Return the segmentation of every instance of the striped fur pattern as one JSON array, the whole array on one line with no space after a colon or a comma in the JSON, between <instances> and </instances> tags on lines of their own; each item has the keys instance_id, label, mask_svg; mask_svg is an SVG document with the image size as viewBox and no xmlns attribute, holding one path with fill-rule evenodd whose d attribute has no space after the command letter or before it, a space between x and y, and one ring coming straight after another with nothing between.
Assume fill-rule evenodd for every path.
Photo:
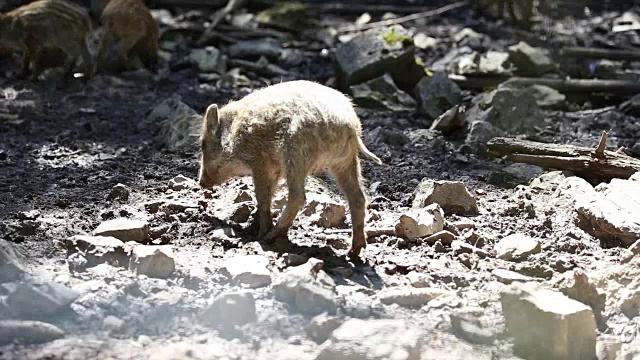
<instances>
[{"instance_id":1,"label":"striped fur pattern","mask_svg":"<svg viewBox=\"0 0 640 360\"><path fill-rule=\"evenodd\" d=\"M0 15L0 45L18 52L23 52L23 64L22 69L23 75L27 75L31 69L33 79L36 79L44 68L64 65L65 71L64 82L71 76L78 58L82 57L85 67L85 75L88 79L92 74L92 61L87 47L86 36L92 29L88 12L80 6L67 0L38 0Z\"/></svg>"},{"instance_id":2,"label":"striped fur pattern","mask_svg":"<svg viewBox=\"0 0 640 360\"><path fill-rule=\"evenodd\" d=\"M101 22L105 29L105 33L99 48L96 63L97 69L102 68L106 53L110 46L117 41L117 51L120 63L126 68L132 67L137 59L150 71L156 72L158 68L158 28L147 7L142 0L110 0L105 6L100 18Z\"/></svg>"}]
</instances>

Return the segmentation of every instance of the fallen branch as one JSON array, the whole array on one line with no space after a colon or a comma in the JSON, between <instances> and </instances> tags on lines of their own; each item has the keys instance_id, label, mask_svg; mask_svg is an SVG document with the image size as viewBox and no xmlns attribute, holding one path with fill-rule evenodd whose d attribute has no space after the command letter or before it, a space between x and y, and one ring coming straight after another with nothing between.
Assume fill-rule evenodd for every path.
<instances>
[{"instance_id":1,"label":"fallen branch","mask_svg":"<svg viewBox=\"0 0 640 360\"><path fill-rule=\"evenodd\" d=\"M453 81L460 87L464 89L483 90L489 88L494 88L506 81L514 78L505 76L486 76L470 77L462 75L450 74L449 79Z\"/></svg>"},{"instance_id":2,"label":"fallen branch","mask_svg":"<svg viewBox=\"0 0 640 360\"><path fill-rule=\"evenodd\" d=\"M567 47L560 50L560 54L562 57L583 58L602 59L619 60L636 61L640 60L640 51L634 50L624 50L600 48Z\"/></svg>"},{"instance_id":3,"label":"fallen branch","mask_svg":"<svg viewBox=\"0 0 640 360\"><path fill-rule=\"evenodd\" d=\"M218 25L218 23L228 15L235 11L247 1L245 0L229 0L225 7L215 12L211 18L209 26L207 27L199 41L201 43L210 38L212 33Z\"/></svg>"},{"instance_id":4,"label":"fallen branch","mask_svg":"<svg viewBox=\"0 0 640 360\"><path fill-rule=\"evenodd\" d=\"M530 164L563 170L568 170L585 177L597 177L609 179L614 178L621 178L626 179L636 172L640 171L640 160L620 153L603 150L604 159L598 159L597 154L597 149L568 145L550 144L506 138L493 138L487 143L488 149L488 155L505 159L511 161Z\"/></svg>"},{"instance_id":5,"label":"fallen branch","mask_svg":"<svg viewBox=\"0 0 640 360\"><path fill-rule=\"evenodd\" d=\"M510 78L500 77L469 77L453 74L448 77L455 82L463 89L477 89L494 88L507 81L513 85L519 86L542 85L548 86L561 92L596 93L629 94L635 94L640 93L640 82L621 80L580 79L559 79L537 78L514 77Z\"/></svg>"},{"instance_id":6,"label":"fallen branch","mask_svg":"<svg viewBox=\"0 0 640 360\"><path fill-rule=\"evenodd\" d=\"M289 34L270 29L256 29L244 28L233 26L223 25L219 25L216 30L211 30L201 36L198 42L198 46L214 45L222 41L229 43L236 43L243 40L268 37L276 38L282 40L287 40L293 37Z\"/></svg>"},{"instance_id":7,"label":"fallen branch","mask_svg":"<svg viewBox=\"0 0 640 360\"><path fill-rule=\"evenodd\" d=\"M399 24L410 21L420 19L431 17L443 14L449 11L457 9L469 4L467 0L463 0L436 9L395 18L361 25L350 25L338 29L338 31L343 32L360 31L380 27Z\"/></svg>"},{"instance_id":8,"label":"fallen branch","mask_svg":"<svg viewBox=\"0 0 640 360\"><path fill-rule=\"evenodd\" d=\"M573 120L578 120L582 119L587 116L594 116L615 110L617 108L614 106L610 106L602 108L585 110L571 112L566 112L562 115L566 118Z\"/></svg>"},{"instance_id":9,"label":"fallen branch","mask_svg":"<svg viewBox=\"0 0 640 360\"><path fill-rule=\"evenodd\" d=\"M269 63L265 58L262 58L256 62L246 61L248 60L233 59L229 60L230 67L240 67L246 70L252 71L261 76L270 77L285 76L289 76L293 75L293 74L275 65Z\"/></svg>"},{"instance_id":10,"label":"fallen branch","mask_svg":"<svg viewBox=\"0 0 640 360\"><path fill-rule=\"evenodd\" d=\"M610 133L611 129L608 131L603 131L600 141L595 150L593 155L594 157L602 160L606 158L605 157L606 142Z\"/></svg>"}]
</instances>

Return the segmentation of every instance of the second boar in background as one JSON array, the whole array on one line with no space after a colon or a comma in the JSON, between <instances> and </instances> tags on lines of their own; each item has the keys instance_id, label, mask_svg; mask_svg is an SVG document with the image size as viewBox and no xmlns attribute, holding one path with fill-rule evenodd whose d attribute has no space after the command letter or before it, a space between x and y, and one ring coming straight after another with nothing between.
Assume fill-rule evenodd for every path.
<instances>
[{"instance_id":1,"label":"second boar in background","mask_svg":"<svg viewBox=\"0 0 640 360\"><path fill-rule=\"evenodd\" d=\"M96 62L96 70L103 68L106 53L112 44L117 43L116 48L120 64L127 69L132 67L137 58L148 69L153 72L157 72L158 66L158 28L147 6L140 0L110 0L103 9L100 17L100 21L105 30L98 52Z\"/></svg>"},{"instance_id":2,"label":"second boar in background","mask_svg":"<svg viewBox=\"0 0 640 360\"><path fill-rule=\"evenodd\" d=\"M22 75L27 76L31 70L31 76L35 81L42 71L49 67L54 67L63 64L65 69L63 84L71 77L78 58L82 57L85 68L85 75L88 79L92 73L91 58L87 47L86 38L92 28L90 19L86 10L77 4L64 0L39 0L17 8L4 14L0 14L0 45L8 49L23 53Z\"/></svg>"},{"instance_id":3,"label":"second boar in background","mask_svg":"<svg viewBox=\"0 0 640 360\"><path fill-rule=\"evenodd\" d=\"M202 156L198 183L203 187L218 185L235 176L252 175L257 199L257 213L250 228L259 230L259 235L268 241L275 238L285 237L296 216L305 203L305 180L308 175L327 169L347 198L351 215L352 229L352 245L348 255L357 256L366 245L365 224L366 201L361 182L359 153L381 164L381 160L367 149L361 139L361 124L349 98L338 91L316 83L307 81L292 81L269 86L218 109L217 105L210 105L203 118L202 137ZM281 177L286 179L288 188L287 203L275 227L272 222L271 203L278 181Z\"/></svg>"}]
</instances>

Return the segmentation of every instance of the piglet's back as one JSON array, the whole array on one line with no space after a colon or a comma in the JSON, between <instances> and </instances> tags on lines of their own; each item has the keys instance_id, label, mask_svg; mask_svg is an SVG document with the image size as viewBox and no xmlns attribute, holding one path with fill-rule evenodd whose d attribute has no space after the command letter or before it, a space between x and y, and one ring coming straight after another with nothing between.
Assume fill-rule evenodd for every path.
<instances>
[{"instance_id":1,"label":"piglet's back","mask_svg":"<svg viewBox=\"0 0 640 360\"><path fill-rule=\"evenodd\" d=\"M307 80L297 80L273 85L256 91L235 102L225 106L222 110L233 114L235 118L258 118L265 122L286 120L326 123L345 123L360 129L360 123L349 98L337 90Z\"/></svg>"},{"instance_id":2,"label":"piglet's back","mask_svg":"<svg viewBox=\"0 0 640 360\"><path fill-rule=\"evenodd\" d=\"M43 36L53 29L62 30L69 33L76 33L85 34L91 30L91 22L87 11L77 4L64 0L39 0L13 10L4 16L14 20L14 26L24 28L31 32L29 35L37 37L39 29Z\"/></svg>"}]
</instances>

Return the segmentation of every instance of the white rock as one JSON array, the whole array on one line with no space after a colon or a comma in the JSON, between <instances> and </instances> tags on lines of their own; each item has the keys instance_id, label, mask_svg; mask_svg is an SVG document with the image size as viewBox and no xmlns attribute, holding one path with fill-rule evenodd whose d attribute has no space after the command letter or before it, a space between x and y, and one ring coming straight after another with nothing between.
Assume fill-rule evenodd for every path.
<instances>
[{"instance_id":1,"label":"white rock","mask_svg":"<svg viewBox=\"0 0 640 360\"><path fill-rule=\"evenodd\" d=\"M45 343L64 337L65 332L56 326L48 323L37 321L7 320L0 320L0 346L10 345L8 344L18 343L24 345Z\"/></svg>"},{"instance_id":2,"label":"white rock","mask_svg":"<svg viewBox=\"0 0 640 360\"><path fill-rule=\"evenodd\" d=\"M476 247L464 241L459 240L455 240L451 242L451 247L454 253L459 255L460 254L476 254L481 258L485 258L489 256L487 252L482 249Z\"/></svg>"},{"instance_id":3,"label":"white rock","mask_svg":"<svg viewBox=\"0 0 640 360\"><path fill-rule=\"evenodd\" d=\"M619 356L614 359L619 360L636 360L640 358L640 337L635 336L637 337L630 343L624 345L620 351Z\"/></svg>"},{"instance_id":4,"label":"white rock","mask_svg":"<svg viewBox=\"0 0 640 360\"><path fill-rule=\"evenodd\" d=\"M156 140L167 145L168 149L173 151L178 150L196 151L199 150L199 138L201 123L201 115L181 101L180 95L174 94L157 105L139 126L140 131L146 128L160 129L155 137Z\"/></svg>"},{"instance_id":5,"label":"white rock","mask_svg":"<svg viewBox=\"0 0 640 360\"><path fill-rule=\"evenodd\" d=\"M303 214L309 216L311 219L312 223L321 227L328 228L342 227L345 225L346 215L346 209L344 205L340 204L327 195L310 193L308 196L307 203L303 211Z\"/></svg>"},{"instance_id":6,"label":"white rock","mask_svg":"<svg viewBox=\"0 0 640 360\"><path fill-rule=\"evenodd\" d=\"M345 322L332 333L329 339L324 343L316 360L404 360L416 360L420 359L422 344L422 333L419 329L410 327L402 320L370 320L350 319Z\"/></svg>"},{"instance_id":7,"label":"white rock","mask_svg":"<svg viewBox=\"0 0 640 360\"><path fill-rule=\"evenodd\" d=\"M423 288L395 289L381 291L378 296L379 300L385 305L396 304L406 307L420 307L427 304L430 301L440 296L445 295L450 293L450 291L436 288L425 287Z\"/></svg>"},{"instance_id":8,"label":"white rock","mask_svg":"<svg viewBox=\"0 0 640 360\"><path fill-rule=\"evenodd\" d=\"M5 240L0 239L0 283L13 281L19 278L24 272L21 256L15 251L11 243Z\"/></svg>"},{"instance_id":9,"label":"white rock","mask_svg":"<svg viewBox=\"0 0 640 360\"><path fill-rule=\"evenodd\" d=\"M575 205L576 212L590 225L590 233L601 240L618 239L627 247L640 238L640 182L620 179L613 179L610 183L600 187L595 195L579 199Z\"/></svg>"},{"instance_id":10,"label":"white rock","mask_svg":"<svg viewBox=\"0 0 640 360\"><path fill-rule=\"evenodd\" d=\"M413 208L422 208L428 205L438 203L446 213L450 213L469 214L473 215L478 213L478 208L475 199L467 189L464 183L455 181L437 181L424 178L416 188L414 192L414 197L412 205Z\"/></svg>"},{"instance_id":11,"label":"white rock","mask_svg":"<svg viewBox=\"0 0 640 360\"><path fill-rule=\"evenodd\" d=\"M557 90L547 86L543 85L533 85L527 88L532 94L536 100L537 104L542 108L557 108L565 105L566 96Z\"/></svg>"},{"instance_id":12,"label":"white rock","mask_svg":"<svg viewBox=\"0 0 640 360\"><path fill-rule=\"evenodd\" d=\"M245 324L256 320L256 312L255 301L253 295L250 291L244 290L242 291L233 291L223 293L214 298L210 305L204 310L200 317L201 320L205 325L216 328L226 328Z\"/></svg>"},{"instance_id":13,"label":"white rock","mask_svg":"<svg viewBox=\"0 0 640 360\"><path fill-rule=\"evenodd\" d=\"M149 211L151 213L155 213L159 211L162 211L170 213L181 212L185 211L187 209L196 209L200 206L196 202L183 200L165 199L157 199L144 203L145 210Z\"/></svg>"},{"instance_id":14,"label":"white rock","mask_svg":"<svg viewBox=\"0 0 640 360\"><path fill-rule=\"evenodd\" d=\"M106 262L124 265L128 259L125 252L124 242L112 236L94 236L76 235L66 239L65 244L68 250L68 256L80 251L87 261L87 266L92 266Z\"/></svg>"},{"instance_id":15,"label":"white rock","mask_svg":"<svg viewBox=\"0 0 640 360\"><path fill-rule=\"evenodd\" d=\"M169 245L136 245L131 250L131 257L129 266L131 270L137 273L151 277L158 278L165 278L171 276L175 269L173 246Z\"/></svg>"},{"instance_id":16,"label":"white rock","mask_svg":"<svg viewBox=\"0 0 640 360\"><path fill-rule=\"evenodd\" d=\"M621 310L623 314L630 318L637 317L640 313L640 279L634 279L628 284L622 288L616 296L618 299L614 307ZM634 266L634 264L630 264L630 266Z\"/></svg>"},{"instance_id":17,"label":"white rock","mask_svg":"<svg viewBox=\"0 0 640 360\"><path fill-rule=\"evenodd\" d=\"M494 341L503 331L499 326L496 326L495 321L487 321L486 317L482 316L486 311L481 307L463 307L458 309L453 310L450 315L451 327L452 332L461 338L475 344L480 344L491 345Z\"/></svg>"},{"instance_id":18,"label":"white rock","mask_svg":"<svg viewBox=\"0 0 640 360\"><path fill-rule=\"evenodd\" d=\"M155 343L150 344L145 348L144 355L137 356L142 359L165 360L191 359L195 360L218 359L228 359L229 357L228 351L224 346L220 346L213 344L198 344L194 342L183 341L179 339L177 339L172 342L166 342L157 344Z\"/></svg>"},{"instance_id":19,"label":"white rock","mask_svg":"<svg viewBox=\"0 0 640 360\"><path fill-rule=\"evenodd\" d=\"M321 270L323 263L321 260L312 258L303 265L288 268L287 271L281 274L273 286L274 293L277 300L285 302L291 305L301 313L309 315L316 315L325 312L329 314L335 314L337 309L336 290L336 285L331 277Z\"/></svg>"},{"instance_id":20,"label":"white rock","mask_svg":"<svg viewBox=\"0 0 640 360\"><path fill-rule=\"evenodd\" d=\"M438 242L438 241L444 245L451 245L454 241L456 239L456 235L451 232L446 230L442 230L430 235L422 240L426 244L433 245Z\"/></svg>"},{"instance_id":21,"label":"white rock","mask_svg":"<svg viewBox=\"0 0 640 360\"><path fill-rule=\"evenodd\" d=\"M321 344L325 342L329 337L333 331L341 325L345 321L342 318L325 314L321 314L312 318L309 323L305 328L307 335L313 339L316 343Z\"/></svg>"},{"instance_id":22,"label":"white rock","mask_svg":"<svg viewBox=\"0 0 640 360\"><path fill-rule=\"evenodd\" d=\"M180 174L180 175L175 176L174 178L169 181L169 187L174 190L179 190L197 188L198 185L197 185L196 181L190 178L184 176Z\"/></svg>"},{"instance_id":23,"label":"white rock","mask_svg":"<svg viewBox=\"0 0 640 360\"><path fill-rule=\"evenodd\" d=\"M555 63L549 55L549 51L546 49L529 46L526 42L520 41L520 42L509 47L509 59L517 68L517 74L524 76L538 76L555 69Z\"/></svg>"},{"instance_id":24,"label":"white rock","mask_svg":"<svg viewBox=\"0 0 640 360\"><path fill-rule=\"evenodd\" d=\"M444 213L441 207L437 204L433 204L426 207L418 209L412 209L401 215L395 226L395 232L398 236L406 238L411 240L414 239L428 236L443 230L444 226Z\"/></svg>"},{"instance_id":25,"label":"white rock","mask_svg":"<svg viewBox=\"0 0 640 360\"><path fill-rule=\"evenodd\" d=\"M117 219L108 220L103 222L93 231L93 235L98 236L111 236L123 241L129 241L144 242L149 239L149 226L147 222L142 220L137 220L125 218L115 218Z\"/></svg>"},{"instance_id":26,"label":"white rock","mask_svg":"<svg viewBox=\"0 0 640 360\"><path fill-rule=\"evenodd\" d=\"M271 274L267 267L269 260L267 257L260 255L247 255L243 256L237 256L226 260L220 270L220 273L228 277L233 285L251 288L258 288L270 285L271 283Z\"/></svg>"},{"instance_id":27,"label":"white rock","mask_svg":"<svg viewBox=\"0 0 640 360\"><path fill-rule=\"evenodd\" d=\"M18 284L10 293L6 299L6 304L10 313L14 315L37 316L56 314L68 309L70 304L77 299L80 294L76 291L65 286L54 282L24 282Z\"/></svg>"},{"instance_id":28,"label":"white rock","mask_svg":"<svg viewBox=\"0 0 640 360\"><path fill-rule=\"evenodd\" d=\"M436 46L439 41L437 38L434 38L429 36L424 33L419 33L414 36L414 42L415 46L421 49L423 49L432 48Z\"/></svg>"},{"instance_id":29,"label":"white rock","mask_svg":"<svg viewBox=\"0 0 640 360\"><path fill-rule=\"evenodd\" d=\"M598 360L607 360L624 359L624 357L618 357L621 351L622 347L622 342L619 338L613 335L604 334L598 337L596 347L596 351Z\"/></svg>"},{"instance_id":30,"label":"white rock","mask_svg":"<svg viewBox=\"0 0 640 360\"><path fill-rule=\"evenodd\" d=\"M516 233L508 236L499 241L494 248L498 258L509 261L524 261L529 255L539 253L541 249L539 241L535 239L520 233Z\"/></svg>"},{"instance_id":31,"label":"white rock","mask_svg":"<svg viewBox=\"0 0 640 360\"><path fill-rule=\"evenodd\" d=\"M566 360L591 359L595 358L597 328L594 316L590 307L555 291L544 289L532 283L514 283L505 289L501 294L502 310L505 317L507 329L515 341L514 348L514 354L526 359L553 359Z\"/></svg>"},{"instance_id":32,"label":"white rock","mask_svg":"<svg viewBox=\"0 0 640 360\"><path fill-rule=\"evenodd\" d=\"M227 64L227 58L216 48L212 46L208 46L201 49L193 49L189 55L189 60L197 65L201 72L214 72L219 74L223 74L226 72Z\"/></svg>"},{"instance_id":33,"label":"white rock","mask_svg":"<svg viewBox=\"0 0 640 360\"><path fill-rule=\"evenodd\" d=\"M123 320L115 316L111 315L109 315L103 319L102 328L104 330L110 333L120 333L124 331L126 326L126 322Z\"/></svg>"},{"instance_id":34,"label":"white rock","mask_svg":"<svg viewBox=\"0 0 640 360\"><path fill-rule=\"evenodd\" d=\"M230 207L231 213L228 219L236 223L244 223L248 221L251 215L255 211L255 207L254 203L250 202L244 202L240 203L236 203Z\"/></svg>"},{"instance_id":35,"label":"white rock","mask_svg":"<svg viewBox=\"0 0 640 360\"><path fill-rule=\"evenodd\" d=\"M107 201L112 201L117 199L124 202L128 201L130 195L130 191L128 187L124 184L118 183L118 184L114 186L107 197Z\"/></svg>"},{"instance_id":36,"label":"white rock","mask_svg":"<svg viewBox=\"0 0 640 360\"><path fill-rule=\"evenodd\" d=\"M538 192L553 194L558 188L562 182L566 179L566 174L562 171L551 171L543 174L531 180L528 187Z\"/></svg>"},{"instance_id":37,"label":"white rock","mask_svg":"<svg viewBox=\"0 0 640 360\"><path fill-rule=\"evenodd\" d=\"M429 332L428 336L422 339L423 343L422 348L424 349L420 358L422 360L495 360L495 356L489 351L482 350L483 347L475 346L465 341L462 341L459 337L447 332ZM503 359L515 360L515 357L504 357Z\"/></svg>"},{"instance_id":38,"label":"white rock","mask_svg":"<svg viewBox=\"0 0 640 360\"><path fill-rule=\"evenodd\" d=\"M553 194L554 200L553 199L554 204L573 206L577 201L586 197L590 197L595 195L595 191L591 185L585 180L578 177L573 176L565 179L559 184Z\"/></svg>"},{"instance_id":39,"label":"white rock","mask_svg":"<svg viewBox=\"0 0 640 360\"><path fill-rule=\"evenodd\" d=\"M432 280L430 276L428 274L420 273L416 271L412 271L407 274L407 277L412 286L416 288L424 288L428 287L432 284Z\"/></svg>"},{"instance_id":40,"label":"white rock","mask_svg":"<svg viewBox=\"0 0 640 360\"><path fill-rule=\"evenodd\" d=\"M535 279L531 277L523 275L519 273L503 269L495 269L490 273L500 282L506 284L510 284L513 282L524 282L535 281Z\"/></svg>"}]
</instances>

